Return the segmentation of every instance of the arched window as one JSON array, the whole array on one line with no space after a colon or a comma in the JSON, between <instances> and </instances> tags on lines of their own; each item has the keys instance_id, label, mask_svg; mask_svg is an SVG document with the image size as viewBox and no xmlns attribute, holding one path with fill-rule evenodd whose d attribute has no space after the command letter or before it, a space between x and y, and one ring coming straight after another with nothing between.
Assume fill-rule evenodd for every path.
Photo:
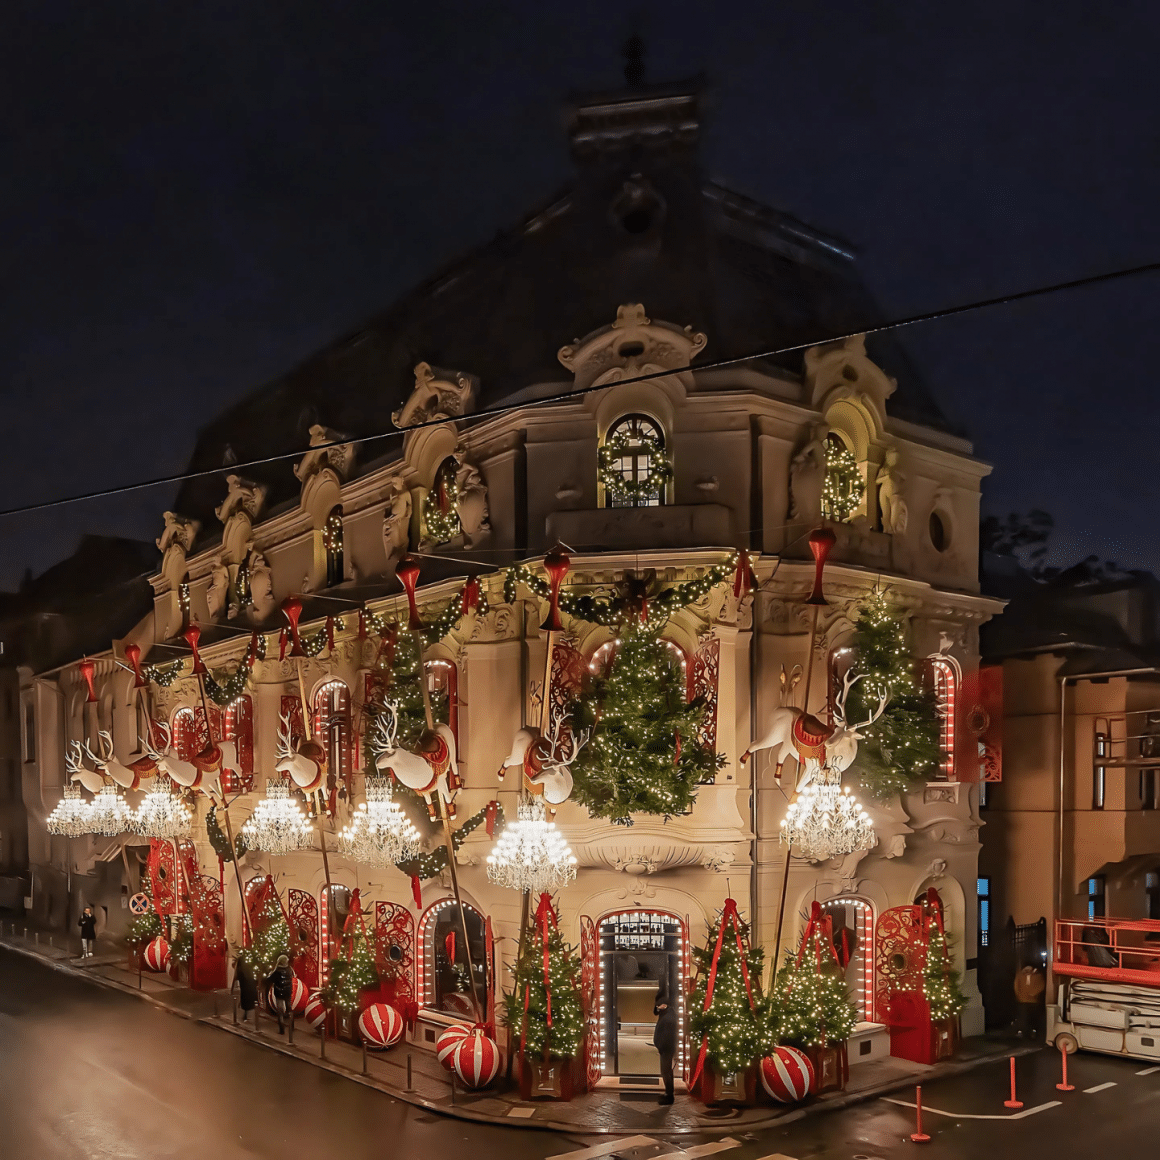
<instances>
[{"instance_id":1,"label":"arched window","mask_svg":"<svg viewBox=\"0 0 1160 1160\"><path fill-rule=\"evenodd\" d=\"M251 791L253 783L253 709L251 696L242 694L224 708L222 724L223 740L235 742L241 778L228 775L223 778L223 790L231 793Z\"/></svg>"},{"instance_id":2,"label":"arched window","mask_svg":"<svg viewBox=\"0 0 1160 1160\"><path fill-rule=\"evenodd\" d=\"M314 738L326 749L328 769L333 777L346 785L349 799L353 766L353 735L351 715L351 703L349 689L343 681L335 679L325 682L315 693L313 705L314 727Z\"/></svg>"},{"instance_id":3,"label":"arched window","mask_svg":"<svg viewBox=\"0 0 1160 1160\"><path fill-rule=\"evenodd\" d=\"M958 686L958 673L956 664L945 656L939 655L928 658L930 675L940 720L940 746L942 753L938 776L938 780L955 781L955 722Z\"/></svg>"},{"instance_id":4,"label":"arched window","mask_svg":"<svg viewBox=\"0 0 1160 1160\"><path fill-rule=\"evenodd\" d=\"M688 655L680 645L673 641L665 639L661 641L679 673L686 692L686 700L690 700L694 694L692 678ZM588 671L596 677L606 677L610 672L620 640L616 639L604 643L595 650L588 662Z\"/></svg>"},{"instance_id":5,"label":"arched window","mask_svg":"<svg viewBox=\"0 0 1160 1160\"><path fill-rule=\"evenodd\" d=\"M423 1007L460 1016L471 1016L474 1011L470 980L463 943L463 927L458 906L453 898L446 898L431 906L421 920L419 935L423 956L423 983L420 1003ZM486 1003L489 982L485 918L470 905L464 904L471 964L475 974L476 990L481 1003Z\"/></svg>"},{"instance_id":6,"label":"arched window","mask_svg":"<svg viewBox=\"0 0 1160 1160\"><path fill-rule=\"evenodd\" d=\"M350 911L352 896L350 888L341 884L333 883L328 887L324 887L320 895L321 909L321 924L324 954L320 966L320 982L324 986L328 977L330 960L336 957L341 946L342 936Z\"/></svg>"},{"instance_id":7,"label":"arched window","mask_svg":"<svg viewBox=\"0 0 1160 1160\"><path fill-rule=\"evenodd\" d=\"M658 506L664 504L668 479L671 473L665 451L664 433L657 422L642 414L630 414L619 419L608 429L600 459L600 477L604 490L604 507Z\"/></svg>"},{"instance_id":8,"label":"arched window","mask_svg":"<svg viewBox=\"0 0 1160 1160\"><path fill-rule=\"evenodd\" d=\"M826 468L822 499L822 512L826 519L841 523L849 522L862 506L865 490L865 482L855 454L837 433L830 431L825 444Z\"/></svg>"},{"instance_id":9,"label":"arched window","mask_svg":"<svg viewBox=\"0 0 1160 1160\"><path fill-rule=\"evenodd\" d=\"M863 898L844 896L823 902L822 911L831 917L833 945L839 963L843 966L851 1000L857 1008L859 1020L867 1022L873 1021L874 987L874 913L872 905Z\"/></svg>"},{"instance_id":10,"label":"arched window","mask_svg":"<svg viewBox=\"0 0 1160 1160\"><path fill-rule=\"evenodd\" d=\"M342 583L345 577L344 564L343 510L341 505L337 505L331 509L323 528L323 543L326 560L326 586L334 586Z\"/></svg>"},{"instance_id":11,"label":"arched window","mask_svg":"<svg viewBox=\"0 0 1160 1160\"><path fill-rule=\"evenodd\" d=\"M429 692L434 703L445 702L447 723L458 745L459 734L458 729L458 673L456 665L452 662L444 659L436 659L425 662Z\"/></svg>"},{"instance_id":12,"label":"arched window","mask_svg":"<svg viewBox=\"0 0 1160 1160\"><path fill-rule=\"evenodd\" d=\"M425 498L423 510L423 519L427 540L435 544L448 543L463 531L457 504L458 500L457 477L459 466L454 456L448 456L439 467L430 490Z\"/></svg>"}]
</instances>

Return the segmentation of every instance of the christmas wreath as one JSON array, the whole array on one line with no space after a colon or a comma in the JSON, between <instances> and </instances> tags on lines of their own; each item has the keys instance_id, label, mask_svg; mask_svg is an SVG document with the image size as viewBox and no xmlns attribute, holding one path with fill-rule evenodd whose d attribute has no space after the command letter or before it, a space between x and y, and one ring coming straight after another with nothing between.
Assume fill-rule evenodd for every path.
<instances>
[{"instance_id":1,"label":"christmas wreath","mask_svg":"<svg viewBox=\"0 0 1160 1160\"><path fill-rule=\"evenodd\" d=\"M855 455L837 437L831 436L825 444L825 462L826 466L822 498L822 512L826 519L840 523L848 522L862 503L865 492L865 484Z\"/></svg>"},{"instance_id":2,"label":"christmas wreath","mask_svg":"<svg viewBox=\"0 0 1160 1160\"><path fill-rule=\"evenodd\" d=\"M599 449L598 477L605 490L605 495L609 506L637 506L654 498L673 476L672 464L657 437L648 433L625 430L611 436ZM617 461L628 456L638 457L647 456L648 466L642 479L627 478L617 466Z\"/></svg>"}]
</instances>

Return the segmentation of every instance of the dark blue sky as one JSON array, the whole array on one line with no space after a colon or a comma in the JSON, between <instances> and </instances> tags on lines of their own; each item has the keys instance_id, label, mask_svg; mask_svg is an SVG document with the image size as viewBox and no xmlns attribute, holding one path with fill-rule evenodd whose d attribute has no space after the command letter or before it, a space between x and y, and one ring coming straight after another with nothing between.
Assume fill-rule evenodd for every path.
<instances>
[{"instance_id":1,"label":"dark blue sky","mask_svg":"<svg viewBox=\"0 0 1160 1160\"><path fill-rule=\"evenodd\" d=\"M567 92L618 86L629 19L622 4L307 3L279 0L183 5L32 2L0 14L5 173L0 189L4 307L0 314L0 385L9 435L1 471L3 507L181 469L199 426L223 406L372 314L446 261L518 219L565 182L571 170L558 110ZM709 175L848 241L858 250L864 279L892 317L1160 259L1160 144L1155 77L1160 8L1150 3L896 3L736 2L637 5L651 81L706 73L712 95L703 151ZM996 467L984 500L989 511L1042 506L1056 514L1058 559L1094 553L1160 571L1151 518L1158 474L1156 360L1151 344L1160 274L913 329L903 339L940 401ZM172 488L125 500L0 520L0 586L67 553L83 530L155 536Z\"/></svg>"}]
</instances>

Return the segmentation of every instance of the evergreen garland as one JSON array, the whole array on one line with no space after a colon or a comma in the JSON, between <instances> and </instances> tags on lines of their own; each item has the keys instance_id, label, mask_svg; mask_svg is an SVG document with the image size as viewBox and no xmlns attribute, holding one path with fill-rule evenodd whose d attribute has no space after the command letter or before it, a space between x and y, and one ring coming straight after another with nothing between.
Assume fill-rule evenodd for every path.
<instances>
[{"instance_id":1,"label":"evergreen garland","mask_svg":"<svg viewBox=\"0 0 1160 1160\"><path fill-rule=\"evenodd\" d=\"M444 463L437 474L434 484L425 497L423 507L423 522L427 540L436 544L447 543L460 534L462 527L457 507L459 497L456 479L456 463L453 459Z\"/></svg>"},{"instance_id":2,"label":"evergreen garland","mask_svg":"<svg viewBox=\"0 0 1160 1160\"><path fill-rule=\"evenodd\" d=\"M350 1013L358 1011L362 991L377 985L379 981L374 955L360 924L356 924L355 931L350 937L351 948L348 957L338 957L330 961L328 983L323 992L323 1000L329 1007Z\"/></svg>"},{"instance_id":3,"label":"evergreen garland","mask_svg":"<svg viewBox=\"0 0 1160 1160\"><path fill-rule=\"evenodd\" d=\"M720 919L711 928L705 946L692 949L698 972L698 979L689 1007L690 1041L697 1052L703 1039L707 1037L706 1057L723 1076L744 1071L761 1053L761 1029L756 1012L752 1009L741 968L741 961L732 927L726 930L719 959L712 998L708 1011L702 1011L720 925ZM761 1005L759 989L764 954L760 946L747 949L746 960L755 1004Z\"/></svg>"},{"instance_id":4,"label":"evergreen garland","mask_svg":"<svg viewBox=\"0 0 1160 1160\"><path fill-rule=\"evenodd\" d=\"M174 917L174 937L169 941L170 961L179 964L185 964L189 962L192 956L193 948L193 921L191 916L183 914Z\"/></svg>"},{"instance_id":5,"label":"evergreen garland","mask_svg":"<svg viewBox=\"0 0 1160 1160\"><path fill-rule=\"evenodd\" d=\"M598 449L598 480L603 484L608 507L638 506L663 495L665 486L673 475L672 464L657 437L647 433L624 430L612 436ZM617 467L617 461L627 455L639 455L643 452L647 454L648 466L644 479L627 479Z\"/></svg>"},{"instance_id":6,"label":"evergreen garland","mask_svg":"<svg viewBox=\"0 0 1160 1160\"><path fill-rule=\"evenodd\" d=\"M633 813L671 816L689 813L695 801L697 784L710 782L725 760L699 741L707 705L701 697L685 703L686 683L677 661L654 629L626 625L608 675L593 682L591 691L574 702L569 712L577 728L591 730L590 739L571 766L574 782L573 797L593 815L630 825Z\"/></svg>"},{"instance_id":7,"label":"evergreen garland","mask_svg":"<svg viewBox=\"0 0 1160 1160\"><path fill-rule=\"evenodd\" d=\"M942 931L932 924L923 978L924 994L930 1006L930 1018L935 1022L957 1016L967 1007L967 1000L962 992L960 974L954 969L947 940Z\"/></svg>"},{"instance_id":8,"label":"evergreen garland","mask_svg":"<svg viewBox=\"0 0 1160 1160\"><path fill-rule=\"evenodd\" d=\"M860 506L865 492L865 484L855 455L835 436L830 436L825 443L825 473L822 497L822 514L828 520L839 523L848 522Z\"/></svg>"},{"instance_id":9,"label":"evergreen garland","mask_svg":"<svg viewBox=\"0 0 1160 1160\"><path fill-rule=\"evenodd\" d=\"M777 1043L801 1047L822 1046L847 1039L858 1020L857 1009L850 1000L847 984L835 963L819 964L812 948L807 947L799 966L794 955L789 953L762 1012L763 1032L763 1049L768 1052Z\"/></svg>"},{"instance_id":10,"label":"evergreen garland","mask_svg":"<svg viewBox=\"0 0 1160 1160\"><path fill-rule=\"evenodd\" d=\"M907 645L903 622L891 611L882 592L873 593L858 615L853 644L856 655L854 671L866 675L851 688L847 701L846 720L853 724L870 716L884 691L890 698L880 719L863 729L855 770L863 787L872 797L883 799L907 790L912 783L929 775L941 761L941 725L934 693L924 689L915 677L915 664Z\"/></svg>"},{"instance_id":11,"label":"evergreen garland","mask_svg":"<svg viewBox=\"0 0 1160 1160\"><path fill-rule=\"evenodd\" d=\"M513 992L504 997L505 1021L510 1030L510 1043L518 1043L524 1031L524 999L527 992L526 1052L530 1056L542 1056L546 1045L549 1055L565 1058L576 1057L584 1034L585 1024L580 995L580 963L558 930L552 927L548 936L549 967L548 971L551 997L552 1024L550 1030L547 1023L547 994L544 983L544 963L542 933L537 927L534 939L529 939L523 954L512 969L514 978Z\"/></svg>"}]
</instances>

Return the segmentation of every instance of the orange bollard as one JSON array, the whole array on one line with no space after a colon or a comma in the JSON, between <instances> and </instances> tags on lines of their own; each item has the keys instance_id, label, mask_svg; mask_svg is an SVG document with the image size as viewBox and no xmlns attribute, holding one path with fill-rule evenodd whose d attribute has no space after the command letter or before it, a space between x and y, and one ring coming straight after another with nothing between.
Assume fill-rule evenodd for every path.
<instances>
[{"instance_id":1,"label":"orange bollard","mask_svg":"<svg viewBox=\"0 0 1160 1160\"><path fill-rule=\"evenodd\" d=\"M1010 1059L1010 1088L1011 1090L1010 1099L1004 1102L1005 1107L1013 1109L1018 1109L1024 1107L1023 1103L1016 1098L1016 1067L1015 1058L1013 1055Z\"/></svg>"},{"instance_id":2,"label":"orange bollard","mask_svg":"<svg viewBox=\"0 0 1160 1160\"><path fill-rule=\"evenodd\" d=\"M1075 1090L1074 1085L1068 1084L1067 1067L1067 1051L1061 1046L1060 1050L1062 1067L1062 1081L1056 1085L1057 1090L1064 1091L1071 1091Z\"/></svg>"},{"instance_id":3,"label":"orange bollard","mask_svg":"<svg viewBox=\"0 0 1160 1160\"><path fill-rule=\"evenodd\" d=\"M929 1142L931 1138L928 1134L924 1133L922 1125L922 1111L921 1086L916 1086L916 1131L910 1135L911 1142L922 1143Z\"/></svg>"}]
</instances>

